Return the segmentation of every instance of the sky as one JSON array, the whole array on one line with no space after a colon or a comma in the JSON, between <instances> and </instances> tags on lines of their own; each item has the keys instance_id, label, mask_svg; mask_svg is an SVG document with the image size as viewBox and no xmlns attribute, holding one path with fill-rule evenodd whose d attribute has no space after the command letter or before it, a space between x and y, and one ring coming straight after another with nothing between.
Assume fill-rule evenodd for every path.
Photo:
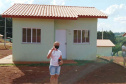
<instances>
[{"instance_id":1,"label":"sky","mask_svg":"<svg viewBox=\"0 0 126 84\"><path fill-rule=\"evenodd\" d=\"M108 18L106 19L98 19L98 24L97 31L102 31L103 28L103 31L109 31L111 30L113 32L126 32L126 0L0 0L0 14L1 14L5 11L15 3L20 3L33 4L37 4L52 5L58 5L73 6L79 6L94 7L108 15Z\"/></svg>"}]
</instances>

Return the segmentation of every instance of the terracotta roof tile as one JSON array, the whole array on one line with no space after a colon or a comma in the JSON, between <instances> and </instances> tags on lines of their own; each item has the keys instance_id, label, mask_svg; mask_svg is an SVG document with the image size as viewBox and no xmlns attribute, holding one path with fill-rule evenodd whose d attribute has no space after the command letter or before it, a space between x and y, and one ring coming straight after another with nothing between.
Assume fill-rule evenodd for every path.
<instances>
[{"instance_id":1,"label":"terracotta roof tile","mask_svg":"<svg viewBox=\"0 0 126 84\"><path fill-rule=\"evenodd\" d=\"M97 39L97 47L114 47L115 46L111 41L107 39L102 39L104 40L100 39Z\"/></svg>"},{"instance_id":2,"label":"terracotta roof tile","mask_svg":"<svg viewBox=\"0 0 126 84\"><path fill-rule=\"evenodd\" d=\"M66 18L77 19L79 17L86 18L84 17L89 18L107 18L108 16L100 11L93 7L87 7L71 6L67 6L51 5L45 5L29 4L15 4L12 6L1 15L4 17L21 17L19 18L26 17L32 17L47 18L61 18L59 19Z\"/></svg>"},{"instance_id":3,"label":"terracotta roof tile","mask_svg":"<svg viewBox=\"0 0 126 84\"><path fill-rule=\"evenodd\" d=\"M121 36L126 37L126 33L125 33Z\"/></svg>"}]
</instances>

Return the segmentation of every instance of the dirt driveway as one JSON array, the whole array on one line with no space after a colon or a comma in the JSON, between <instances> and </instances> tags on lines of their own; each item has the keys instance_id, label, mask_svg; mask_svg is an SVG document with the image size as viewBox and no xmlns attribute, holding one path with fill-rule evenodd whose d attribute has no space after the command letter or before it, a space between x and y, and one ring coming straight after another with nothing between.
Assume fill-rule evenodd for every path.
<instances>
[{"instance_id":1,"label":"dirt driveway","mask_svg":"<svg viewBox=\"0 0 126 84\"><path fill-rule=\"evenodd\" d=\"M0 50L0 59L7 56L12 54L12 49L8 49L10 50Z\"/></svg>"},{"instance_id":2,"label":"dirt driveway","mask_svg":"<svg viewBox=\"0 0 126 84\"><path fill-rule=\"evenodd\" d=\"M84 64L74 65L66 65L62 66L60 78L59 76L59 82L62 84L118 84L126 84L126 69L121 66L114 63L108 63L100 59L99 58L97 62L93 62ZM44 84L49 83L49 76L50 78L48 67L48 63L47 65L41 66L7 66L1 66L0 69L0 84Z\"/></svg>"}]
</instances>

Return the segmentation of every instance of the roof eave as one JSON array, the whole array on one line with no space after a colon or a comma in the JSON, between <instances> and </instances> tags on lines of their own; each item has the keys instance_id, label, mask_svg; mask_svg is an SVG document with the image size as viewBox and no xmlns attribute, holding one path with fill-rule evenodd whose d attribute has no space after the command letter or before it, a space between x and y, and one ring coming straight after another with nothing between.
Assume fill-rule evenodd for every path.
<instances>
[{"instance_id":1,"label":"roof eave","mask_svg":"<svg viewBox=\"0 0 126 84\"><path fill-rule=\"evenodd\" d=\"M84 18L103 18L107 19L109 17L107 16L79 16L77 17Z\"/></svg>"},{"instance_id":2,"label":"roof eave","mask_svg":"<svg viewBox=\"0 0 126 84\"><path fill-rule=\"evenodd\" d=\"M73 20L77 20L77 17L58 17L46 16L30 16L18 15L19 16L13 15L2 15L2 17L15 18L33 18L46 19L60 19Z\"/></svg>"},{"instance_id":3,"label":"roof eave","mask_svg":"<svg viewBox=\"0 0 126 84\"><path fill-rule=\"evenodd\" d=\"M96 46L99 47L115 47L115 45L111 46Z\"/></svg>"},{"instance_id":4,"label":"roof eave","mask_svg":"<svg viewBox=\"0 0 126 84\"><path fill-rule=\"evenodd\" d=\"M71 17L58 17L46 16L47 17L43 16L31 16L17 15L8 15L2 14L2 17L15 18L37 18L50 19L64 19L73 20L77 20L79 18L103 18L107 19L109 17L107 16L85 16Z\"/></svg>"}]
</instances>

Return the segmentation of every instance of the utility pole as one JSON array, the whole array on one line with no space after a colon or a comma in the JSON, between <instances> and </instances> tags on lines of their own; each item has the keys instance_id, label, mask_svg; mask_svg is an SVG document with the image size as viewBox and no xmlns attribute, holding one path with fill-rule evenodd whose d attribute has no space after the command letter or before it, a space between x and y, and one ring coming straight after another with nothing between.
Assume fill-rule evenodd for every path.
<instances>
[{"instance_id":1,"label":"utility pole","mask_svg":"<svg viewBox=\"0 0 126 84\"><path fill-rule=\"evenodd\" d=\"M102 29L102 41L103 39L103 27Z\"/></svg>"},{"instance_id":2,"label":"utility pole","mask_svg":"<svg viewBox=\"0 0 126 84\"><path fill-rule=\"evenodd\" d=\"M6 16L5 18L5 24L4 35L4 43L5 49L7 49L6 44Z\"/></svg>"}]
</instances>

